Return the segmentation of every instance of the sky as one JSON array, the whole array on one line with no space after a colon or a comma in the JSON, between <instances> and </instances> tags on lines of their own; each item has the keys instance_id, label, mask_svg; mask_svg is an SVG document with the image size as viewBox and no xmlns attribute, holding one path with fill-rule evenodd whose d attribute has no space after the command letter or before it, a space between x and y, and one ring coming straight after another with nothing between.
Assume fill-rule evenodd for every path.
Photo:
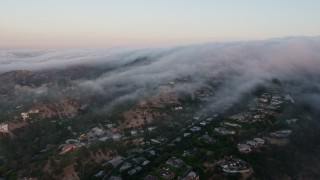
<instances>
[{"instance_id":1,"label":"sky","mask_svg":"<svg viewBox=\"0 0 320 180\"><path fill-rule=\"evenodd\" d=\"M0 0L0 48L4 49L17 48L83 48L112 47L138 47L161 46L201 43L216 41L251 40L293 36L318 36L320 31L320 24L318 20L320 16L320 0L314 0L224 0L141 0L137 1L129 0L65 0L61 1L43 0Z\"/></svg>"}]
</instances>

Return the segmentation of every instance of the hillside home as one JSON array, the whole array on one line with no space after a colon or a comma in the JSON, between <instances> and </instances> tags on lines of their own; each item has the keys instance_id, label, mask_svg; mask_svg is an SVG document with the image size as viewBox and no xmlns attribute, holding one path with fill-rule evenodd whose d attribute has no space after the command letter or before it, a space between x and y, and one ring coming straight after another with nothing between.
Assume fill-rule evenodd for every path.
<instances>
[{"instance_id":1,"label":"hillside home","mask_svg":"<svg viewBox=\"0 0 320 180\"><path fill-rule=\"evenodd\" d=\"M9 125L6 123L1 123L0 126L0 131L1 133L5 133L9 132L9 127L8 129Z\"/></svg>"},{"instance_id":2,"label":"hillside home","mask_svg":"<svg viewBox=\"0 0 320 180\"><path fill-rule=\"evenodd\" d=\"M251 149L249 145L245 144L238 144L238 150L241 152L246 153L251 152Z\"/></svg>"},{"instance_id":3,"label":"hillside home","mask_svg":"<svg viewBox=\"0 0 320 180\"><path fill-rule=\"evenodd\" d=\"M261 138L254 138L253 141L259 143L257 144L263 145L265 142L265 140Z\"/></svg>"},{"instance_id":4,"label":"hillside home","mask_svg":"<svg viewBox=\"0 0 320 180\"><path fill-rule=\"evenodd\" d=\"M29 118L29 114L27 113L21 113L21 116L23 120L25 120Z\"/></svg>"}]
</instances>

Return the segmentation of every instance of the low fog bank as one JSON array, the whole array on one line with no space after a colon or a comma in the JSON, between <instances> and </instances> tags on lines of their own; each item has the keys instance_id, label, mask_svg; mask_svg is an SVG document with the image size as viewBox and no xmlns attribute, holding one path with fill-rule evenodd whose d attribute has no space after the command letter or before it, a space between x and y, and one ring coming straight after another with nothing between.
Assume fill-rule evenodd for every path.
<instances>
[{"instance_id":1,"label":"low fog bank","mask_svg":"<svg viewBox=\"0 0 320 180\"><path fill-rule=\"evenodd\" d=\"M129 100L143 97L148 95L150 90L158 87L162 84L178 78L190 78L190 82L176 87L178 90L188 92L195 87L211 86L212 82L219 85L216 91L219 96L213 106L232 104L244 93L250 91L258 85L276 78L280 80L285 91L293 96L298 102L307 103L312 110L320 111L320 37L292 37L294 38L273 39L261 41L257 41L222 43L213 43L158 49L111 49L105 50L101 49L91 50L6 50L0 51L0 73L15 70L31 70L36 71L53 68L64 68L80 64L100 67L107 66L113 68L92 79L83 79L73 81L84 91L111 96L109 106Z\"/></svg>"}]
</instances>

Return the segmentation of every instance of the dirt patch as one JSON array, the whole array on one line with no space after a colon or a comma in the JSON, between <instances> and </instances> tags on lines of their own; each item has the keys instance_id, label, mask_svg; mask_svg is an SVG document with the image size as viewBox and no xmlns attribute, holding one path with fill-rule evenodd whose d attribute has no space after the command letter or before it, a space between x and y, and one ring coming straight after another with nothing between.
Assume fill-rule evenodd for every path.
<instances>
[{"instance_id":1,"label":"dirt patch","mask_svg":"<svg viewBox=\"0 0 320 180\"><path fill-rule=\"evenodd\" d=\"M111 159L111 158L115 156L116 153L112 151L108 151L104 152L100 149L95 153L90 152L90 158L88 158L98 164L100 164Z\"/></svg>"},{"instance_id":2,"label":"dirt patch","mask_svg":"<svg viewBox=\"0 0 320 180\"><path fill-rule=\"evenodd\" d=\"M126 128L130 127L130 128L134 127L138 127L144 124L147 124L152 122L153 118L153 116L150 110L146 109L142 109L136 108L137 109L132 109L124 112L123 115L125 121L123 122L125 123L120 124L120 127L118 128Z\"/></svg>"},{"instance_id":3,"label":"dirt patch","mask_svg":"<svg viewBox=\"0 0 320 180\"><path fill-rule=\"evenodd\" d=\"M80 180L80 178L79 177L75 171L75 169L74 164L70 164L72 165L67 165L69 166L65 167L63 173L59 176L62 177L57 179L68 180Z\"/></svg>"},{"instance_id":4,"label":"dirt patch","mask_svg":"<svg viewBox=\"0 0 320 180\"><path fill-rule=\"evenodd\" d=\"M9 122L8 123L10 132L11 131L13 131L14 130L28 125L28 123L24 121L11 121Z\"/></svg>"},{"instance_id":5,"label":"dirt patch","mask_svg":"<svg viewBox=\"0 0 320 180\"><path fill-rule=\"evenodd\" d=\"M48 104L41 103L41 102L36 104L32 109L36 109L40 111L39 112L37 115L38 118L42 119L56 117L62 118L65 117L71 117L76 115L77 113L78 115L79 110L85 109L87 106L86 104L80 101L80 98L77 98L73 99L67 99L60 101L56 103Z\"/></svg>"},{"instance_id":6,"label":"dirt patch","mask_svg":"<svg viewBox=\"0 0 320 180\"><path fill-rule=\"evenodd\" d=\"M158 94L158 95L153 97L149 100L151 108L152 107L165 107L167 105L178 105L182 104L178 101L179 97L179 94L174 92L170 92L168 93L164 93Z\"/></svg>"}]
</instances>

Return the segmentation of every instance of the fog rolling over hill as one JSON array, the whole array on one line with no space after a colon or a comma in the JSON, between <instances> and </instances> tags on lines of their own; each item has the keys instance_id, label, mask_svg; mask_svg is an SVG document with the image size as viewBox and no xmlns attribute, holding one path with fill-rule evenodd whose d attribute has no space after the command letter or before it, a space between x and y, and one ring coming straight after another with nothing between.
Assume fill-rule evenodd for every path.
<instances>
[{"instance_id":1,"label":"fog rolling over hill","mask_svg":"<svg viewBox=\"0 0 320 180\"><path fill-rule=\"evenodd\" d=\"M320 75L320 37L292 37L259 41L243 41L223 43L212 43L164 48L134 49L74 49L0 50L0 179L31 179L23 177L36 177L40 179L109 179L113 176L129 179L141 179L154 176L169 179L191 176L206 179L317 179L319 175L319 155Z\"/></svg>"},{"instance_id":2,"label":"fog rolling over hill","mask_svg":"<svg viewBox=\"0 0 320 180\"><path fill-rule=\"evenodd\" d=\"M291 37L290 38L274 39L259 41L254 41L219 43L212 43L165 48L147 49L77 49L61 50L57 49L41 50L0 50L0 69L2 80L2 88L8 84L3 80L10 71L19 70L25 70L40 74L49 71L62 71L69 68L80 67L85 68L80 72L95 72L88 76L84 75L79 78L71 78L72 83L76 84L78 89L73 95L78 95L82 93L97 94L109 97L104 108L110 110L112 106L126 101L140 98L149 95L151 91L163 84L178 79L188 79L188 83L182 83L175 86L178 91L187 92L196 86L212 87L212 83L216 84L216 91L221 97L214 102L218 105L224 104L231 104L237 100L240 95L251 90L258 85L273 79L279 79L286 91L298 100L319 111L320 108L320 84L320 37ZM25 91L34 91L35 94L46 95L47 91L37 87Z\"/></svg>"}]
</instances>

